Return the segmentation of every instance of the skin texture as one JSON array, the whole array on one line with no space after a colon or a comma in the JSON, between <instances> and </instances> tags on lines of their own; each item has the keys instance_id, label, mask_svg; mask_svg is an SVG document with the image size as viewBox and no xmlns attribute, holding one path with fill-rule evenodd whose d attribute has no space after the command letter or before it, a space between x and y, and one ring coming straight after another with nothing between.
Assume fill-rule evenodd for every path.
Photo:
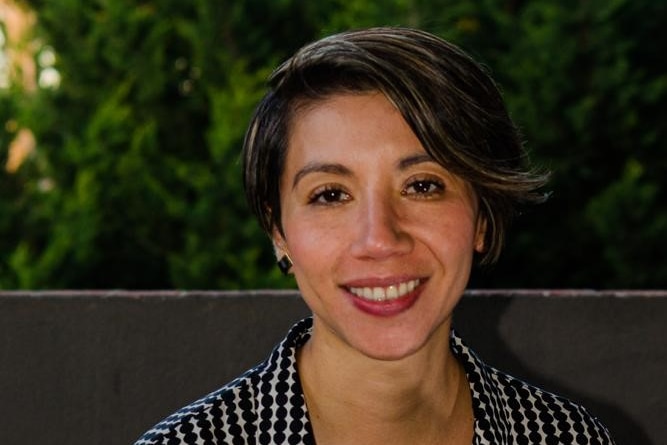
<instances>
[{"instance_id":1,"label":"skin texture","mask_svg":"<svg viewBox=\"0 0 667 445\"><path fill-rule=\"evenodd\" d=\"M335 336L330 341L338 341L370 357L387 360L401 359L422 349L437 330L441 337L449 330L449 318L467 283L475 249L482 250L483 226L478 220L477 203L470 186L427 158L421 144L396 110L382 95L338 96L302 109L296 116L290 135L286 166L281 183L282 220L285 238L275 240L287 250L294 264L292 269L304 298L314 314L316 335ZM409 309L389 317L367 314L357 308L348 287L385 286L415 279L423 280L417 299Z\"/></svg>"},{"instance_id":2,"label":"skin texture","mask_svg":"<svg viewBox=\"0 0 667 445\"><path fill-rule=\"evenodd\" d=\"M279 253L288 253L293 262L292 270L304 298L314 315L313 336L299 354L299 370L318 443L407 443L437 443L447 437L449 443L464 443L472 438L472 409L464 373L449 350L448 341L452 312L467 284L475 250L483 252L485 223L479 218L477 199L469 184L433 162L396 109L380 94L336 95L300 108L290 129L286 166L281 181L281 206L284 237L274 230L274 242ZM405 296L391 302L373 303L355 296L351 289L385 287L412 281L420 284Z\"/></svg>"}]
</instances>

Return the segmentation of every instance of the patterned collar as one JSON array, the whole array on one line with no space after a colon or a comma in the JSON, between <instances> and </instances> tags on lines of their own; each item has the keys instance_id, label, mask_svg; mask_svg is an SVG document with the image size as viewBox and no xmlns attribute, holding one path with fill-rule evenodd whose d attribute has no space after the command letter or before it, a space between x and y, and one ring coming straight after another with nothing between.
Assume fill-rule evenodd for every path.
<instances>
[{"instance_id":1,"label":"patterned collar","mask_svg":"<svg viewBox=\"0 0 667 445\"><path fill-rule=\"evenodd\" d=\"M503 409L504 404L503 395L494 381L492 374L497 371L483 363L479 357L466 345L452 328L450 338L450 347L454 355L464 368L471 392L475 423L473 444L483 444L487 443L484 439L492 440L494 445L510 443L510 435L506 415ZM283 363L296 371L296 351L305 344L312 335L312 317L308 317L294 325L282 343L278 345L272 356L285 358L289 357L289 363ZM299 394L303 394L297 374L295 373L290 384ZM299 408L304 410L307 417L307 408L300 404ZM312 434L310 425L308 425L309 434ZM276 363L273 359L268 361Z\"/></svg>"},{"instance_id":2,"label":"patterned collar","mask_svg":"<svg viewBox=\"0 0 667 445\"><path fill-rule=\"evenodd\" d=\"M521 443L557 443L610 444L614 443L605 427L582 407L564 398L539 389L485 364L463 341L453 329L450 336L450 347L454 355L463 365L470 388L475 419L473 445L497 445ZM273 353L285 357L290 357L289 367L296 370L296 351L310 338L312 330L312 318L307 318L297 323ZM312 437L312 431L308 419L305 403L300 402L298 412L303 411L308 438ZM295 370L292 383L296 393L303 397L298 377Z\"/></svg>"},{"instance_id":3,"label":"patterned collar","mask_svg":"<svg viewBox=\"0 0 667 445\"><path fill-rule=\"evenodd\" d=\"M297 370L296 358L298 349L310 338L312 330L312 318L307 318L294 325L285 338L272 352L268 359L218 390L174 413L147 432L137 441L136 445L159 444L179 444L198 445L203 443L230 444L293 444L314 445L314 438ZM605 427L580 406L566 399L544 391L486 365L463 342L453 330L450 337L450 347L455 356L464 366L471 393L475 420L473 445L550 444L610 445L614 443Z\"/></svg>"}]
</instances>

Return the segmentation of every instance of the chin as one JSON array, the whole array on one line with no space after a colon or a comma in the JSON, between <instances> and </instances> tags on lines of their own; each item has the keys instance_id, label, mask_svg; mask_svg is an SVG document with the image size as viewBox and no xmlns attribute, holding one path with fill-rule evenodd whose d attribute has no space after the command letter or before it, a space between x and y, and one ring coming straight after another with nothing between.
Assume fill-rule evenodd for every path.
<instances>
[{"instance_id":1,"label":"chin","mask_svg":"<svg viewBox=\"0 0 667 445\"><path fill-rule=\"evenodd\" d=\"M369 358L381 361L399 361L414 355L423 349L428 342L428 338L423 339L415 338L410 339L405 336L400 336L397 338L380 338L371 343L367 342L361 342L352 345L357 351Z\"/></svg>"}]
</instances>

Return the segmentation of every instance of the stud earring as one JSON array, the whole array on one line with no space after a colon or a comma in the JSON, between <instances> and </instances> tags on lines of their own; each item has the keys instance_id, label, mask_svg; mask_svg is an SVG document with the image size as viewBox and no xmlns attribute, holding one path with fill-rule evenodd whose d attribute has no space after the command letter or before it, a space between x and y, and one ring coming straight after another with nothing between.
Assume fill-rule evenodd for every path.
<instances>
[{"instance_id":1,"label":"stud earring","mask_svg":"<svg viewBox=\"0 0 667 445\"><path fill-rule=\"evenodd\" d=\"M287 254L285 254L278 260L277 264L279 268L284 275L288 275L289 272L293 264L291 260Z\"/></svg>"}]
</instances>

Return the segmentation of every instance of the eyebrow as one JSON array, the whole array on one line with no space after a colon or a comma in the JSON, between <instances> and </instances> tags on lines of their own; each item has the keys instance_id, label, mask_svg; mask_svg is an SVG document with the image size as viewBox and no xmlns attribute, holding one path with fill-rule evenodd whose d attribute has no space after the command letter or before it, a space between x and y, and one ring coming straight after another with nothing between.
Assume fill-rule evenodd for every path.
<instances>
[{"instance_id":1,"label":"eyebrow","mask_svg":"<svg viewBox=\"0 0 667 445\"><path fill-rule=\"evenodd\" d=\"M306 165L295 174L293 181L292 188L295 188L298 183L303 177L313 173L325 173L339 175L348 177L353 175L352 171L343 165L338 163L327 163L313 162ZM415 155L409 156L400 160L397 165L398 169L403 171L413 166L424 163L437 163L429 154L421 153Z\"/></svg>"},{"instance_id":2,"label":"eyebrow","mask_svg":"<svg viewBox=\"0 0 667 445\"><path fill-rule=\"evenodd\" d=\"M398 163L398 169L402 171L407 169L413 166L424 163L437 163L429 154L423 153L418 154L414 155L401 159Z\"/></svg>"},{"instance_id":3,"label":"eyebrow","mask_svg":"<svg viewBox=\"0 0 667 445\"><path fill-rule=\"evenodd\" d=\"M352 176L352 171L341 164L335 163L324 163L314 162L306 165L295 174L292 188L296 187L299 181L305 176L312 173L324 173L335 174L345 176Z\"/></svg>"}]
</instances>

